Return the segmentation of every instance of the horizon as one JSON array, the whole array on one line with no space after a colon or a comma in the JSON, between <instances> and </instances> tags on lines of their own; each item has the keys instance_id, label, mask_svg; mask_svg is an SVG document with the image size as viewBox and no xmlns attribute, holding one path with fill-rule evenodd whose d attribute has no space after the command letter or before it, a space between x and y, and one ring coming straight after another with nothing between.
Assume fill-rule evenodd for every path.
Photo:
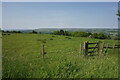
<instances>
[{"instance_id":1,"label":"horizon","mask_svg":"<svg viewBox=\"0 0 120 80\"><path fill-rule=\"evenodd\" d=\"M40 29L119 29L117 28L37 28ZM36 29L0 29L5 31L9 30L8 31L14 30L18 30L16 31L21 30L38 30Z\"/></svg>"},{"instance_id":2,"label":"horizon","mask_svg":"<svg viewBox=\"0 0 120 80\"><path fill-rule=\"evenodd\" d=\"M3 15L2 22L3 20L3 25L2 29L4 30L15 29L31 29L48 28L112 28L118 28L117 16L116 16L118 8L118 3L116 2L3 2L2 5L2 11ZM90 27L91 26L93 27Z\"/></svg>"}]
</instances>

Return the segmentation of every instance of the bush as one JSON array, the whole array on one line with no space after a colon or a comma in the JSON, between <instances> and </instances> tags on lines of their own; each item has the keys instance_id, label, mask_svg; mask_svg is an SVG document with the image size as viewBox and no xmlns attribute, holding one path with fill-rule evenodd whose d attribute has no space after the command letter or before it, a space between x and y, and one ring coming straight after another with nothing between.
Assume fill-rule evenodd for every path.
<instances>
[{"instance_id":1,"label":"bush","mask_svg":"<svg viewBox=\"0 0 120 80\"><path fill-rule=\"evenodd\" d=\"M33 30L32 33L38 34L37 33L37 32Z\"/></svg>"},{"instance_id":2,"label":"bush","mask_svg":"<svg viewBox=\"0 0 120 80\"><path fill-rule=\"evenodd\" d=\"M46 43L46 41L44 40L42 40L42 43Z\"/></svg>"},{"instance_id":3,"label":"bush","mask_svg":"<svg viewBox=\"0 0 120 80\"><path fill-rule=\"evenodd\" d=\"M37 39L37 41L41 41L41 39Z\"/></svg>"},{"instance_id":4,"label":"bush","mask_svg":"<svg viewBox=\"0 0 120 80\"><path fill-rule=\"evenodd\" d=\"M49 40L54 40L52 38Z\"/></svg>"},{"instance_id":5,"label":"bush","mask_svg":"<svg viewBox=\"0 0 120 80\"><path fill-rule=\"evenodd\" d=\"M77 37L87 37L93 33L81 32L76 31L72 33L72 36Z\"/></svg>"},{"instance_id":6,"label":"bush","mask_svg":"<svg viewBox=\"0 0 120 80\"><path fill-rule=\"evenodd\" d=\"M104 35L103 33L93 33L92 37L98 39L110 39L112 38L108 35Z\"/></svg>"},{"instance_id":7,"label":"bush","mask_svg":"<svg viewBox=\"0 0 120 80\"><path fill-rule=\"evenodd\" d=\"M54 37L56 36L51 36Z\"/></svg>"}]
</instances>

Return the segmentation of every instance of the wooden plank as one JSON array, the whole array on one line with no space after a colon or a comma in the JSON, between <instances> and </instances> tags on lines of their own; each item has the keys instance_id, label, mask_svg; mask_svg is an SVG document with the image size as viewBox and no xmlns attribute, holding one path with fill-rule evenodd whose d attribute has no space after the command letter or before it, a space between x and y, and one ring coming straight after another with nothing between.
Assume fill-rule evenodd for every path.
<instances>
[{"instance_id":1,"label":"wooden plank","mask_svg":"<svg viewBox=\"0 0 120 80\"><path fill-rule=\"evenodd\" d=\"M113 49L113 47L112 47L108 47L109 48L112 49ZM114 47L114 48L120 48L120 47ZM103 48L107 48L106 46Z\"/></svg>"},{"instance_id":2,"label":"wooden plank","mask_svg":"<svg viewBox=\"0 0 120 80\"><path fill-rule=\"evenodd\" d=\"M91 55L92 55L92 51L93 53L96 48L94 48L93 49L90 54ZM95 47L97 47L98 44L96 44Z\"/></svg>"},{"instance_id":3,"label":"wooden plank","mask_svg":"<svg viewBox=\"0 0 120 80\"><path fill-rule=\"evenodd\" d=\"M116 48L120 48L120 47L113 47Z\"/></svg>"},{"instance_id":4,"label":"wooden plank","mask_svg":"<svg viewBox=\"0 0 120 80\"><path fill-rule=\"evenodd\" d=\"M87 43L90 44L99 44L97 43Z\"/></svg>"},{"instance_id":5,"label":"wooden plank","mask_svg":"<svg viewBox=\"0 0 120 80\"><path fill-rule=\"evenodd\" d=\"M88 53L99 52L97 51L90 51L92 52L88 52Z\"/></svg>"},{"instance_id":6,"label":"wooden plank","mask_svg":"<svg viewBox=\"0 0 120 80\"><path fill-rule=\"evenodd\" d=\"M87 49L92 49L97 48L99 47L90 47Z\"/></svg>"},{"instance_id":7,"label":"wooden plank","mask_svg":"<svg viewBox=\"0 0 120 80\"><path fill-rule=\"evenodd\" d=\"M114 45L116 46L120 46L119 43L118 45Z\"/></svg>"},{"instance_id":8,"label":"wooden plank","mask_svg":"<svg viewBox=\"0 0 120 80\"><path fill-rule=\"evenodd\" d=\"M102 47L105 48L111 48L112 49L114 47Z\"/></svg>"},{"instance_id":9,"label":"wooden plank","mask_svg":"<svg viewBox=\"0 0 120 80\"><path fill-rule=\"evenodd\" d=\"M114 47L107 47L111 49Z\"/></svg>"}]
</instances>

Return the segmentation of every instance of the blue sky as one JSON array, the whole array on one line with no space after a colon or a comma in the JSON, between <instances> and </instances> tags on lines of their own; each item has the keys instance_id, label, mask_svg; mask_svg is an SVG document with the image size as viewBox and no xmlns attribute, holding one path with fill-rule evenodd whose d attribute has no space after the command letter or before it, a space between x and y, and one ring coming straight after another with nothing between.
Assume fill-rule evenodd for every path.
<instances>
[{"instance_id":1,"label":"blue sky","mask_svg":"<svg viewBox=\"0 0 120 80\"><path fill-rule=\"evenodd\" d=\"M0 29L2 26L2 3L0 1Z\"/></svg>"},{"instance_id":2,"label":"blue sky","mask_svg":"<svg viewBox=\"0 0 120 80\"><path fill-rule=\"evenodd\" d=\"M3 24L2 22L3 29L29 29L46 28L117 28L118 26L117 16L115 14L117 13L118 7L118 3L116 2L3 2L2 5L2 18Z\"/></svg>"},{"instance_id":3,"label":"blue sky","mask_svg":"<svg viewBox=\"0 0 120 80\"><path fill-rule=\"evenodd\" d=\"M120 0L2 0L2 2L118 2Z\"/></svg>"}]
</instances>

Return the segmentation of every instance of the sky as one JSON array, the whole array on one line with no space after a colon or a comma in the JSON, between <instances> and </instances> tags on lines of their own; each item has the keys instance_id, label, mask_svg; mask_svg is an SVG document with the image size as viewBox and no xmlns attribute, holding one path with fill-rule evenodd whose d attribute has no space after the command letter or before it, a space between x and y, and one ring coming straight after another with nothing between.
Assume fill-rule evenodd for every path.
<instances>
[{"instance_id":1,"label":"sky","mask_svg":"<svg viewBox=\"0 0 120 80\"><path fill-rule=\"evenodd\" d=\"M0 28L2 28L2 3L0 1Z\"/></svg>"},{"instance_id":2,"label":"sky","mask_svg":"<svg viewBox=\"0 0 120 80\"><path fill-rule=\"evenodd\" d=\"M120 0L0 0L3 2L118 2Z\"/></svg>"},{"instance_id":3,"label":"sky","mask_svg":"<svg viewBox=\"0 0 120 80\"><path fill-rule=\"evenodd\" d=\"M117 14L118 8L118 3L116 2L3 2L2 5L2 28L5 29L30 29L47 28L117 28L118 26L118 22L116 14Z\"/></svg>"}]
</instances>

